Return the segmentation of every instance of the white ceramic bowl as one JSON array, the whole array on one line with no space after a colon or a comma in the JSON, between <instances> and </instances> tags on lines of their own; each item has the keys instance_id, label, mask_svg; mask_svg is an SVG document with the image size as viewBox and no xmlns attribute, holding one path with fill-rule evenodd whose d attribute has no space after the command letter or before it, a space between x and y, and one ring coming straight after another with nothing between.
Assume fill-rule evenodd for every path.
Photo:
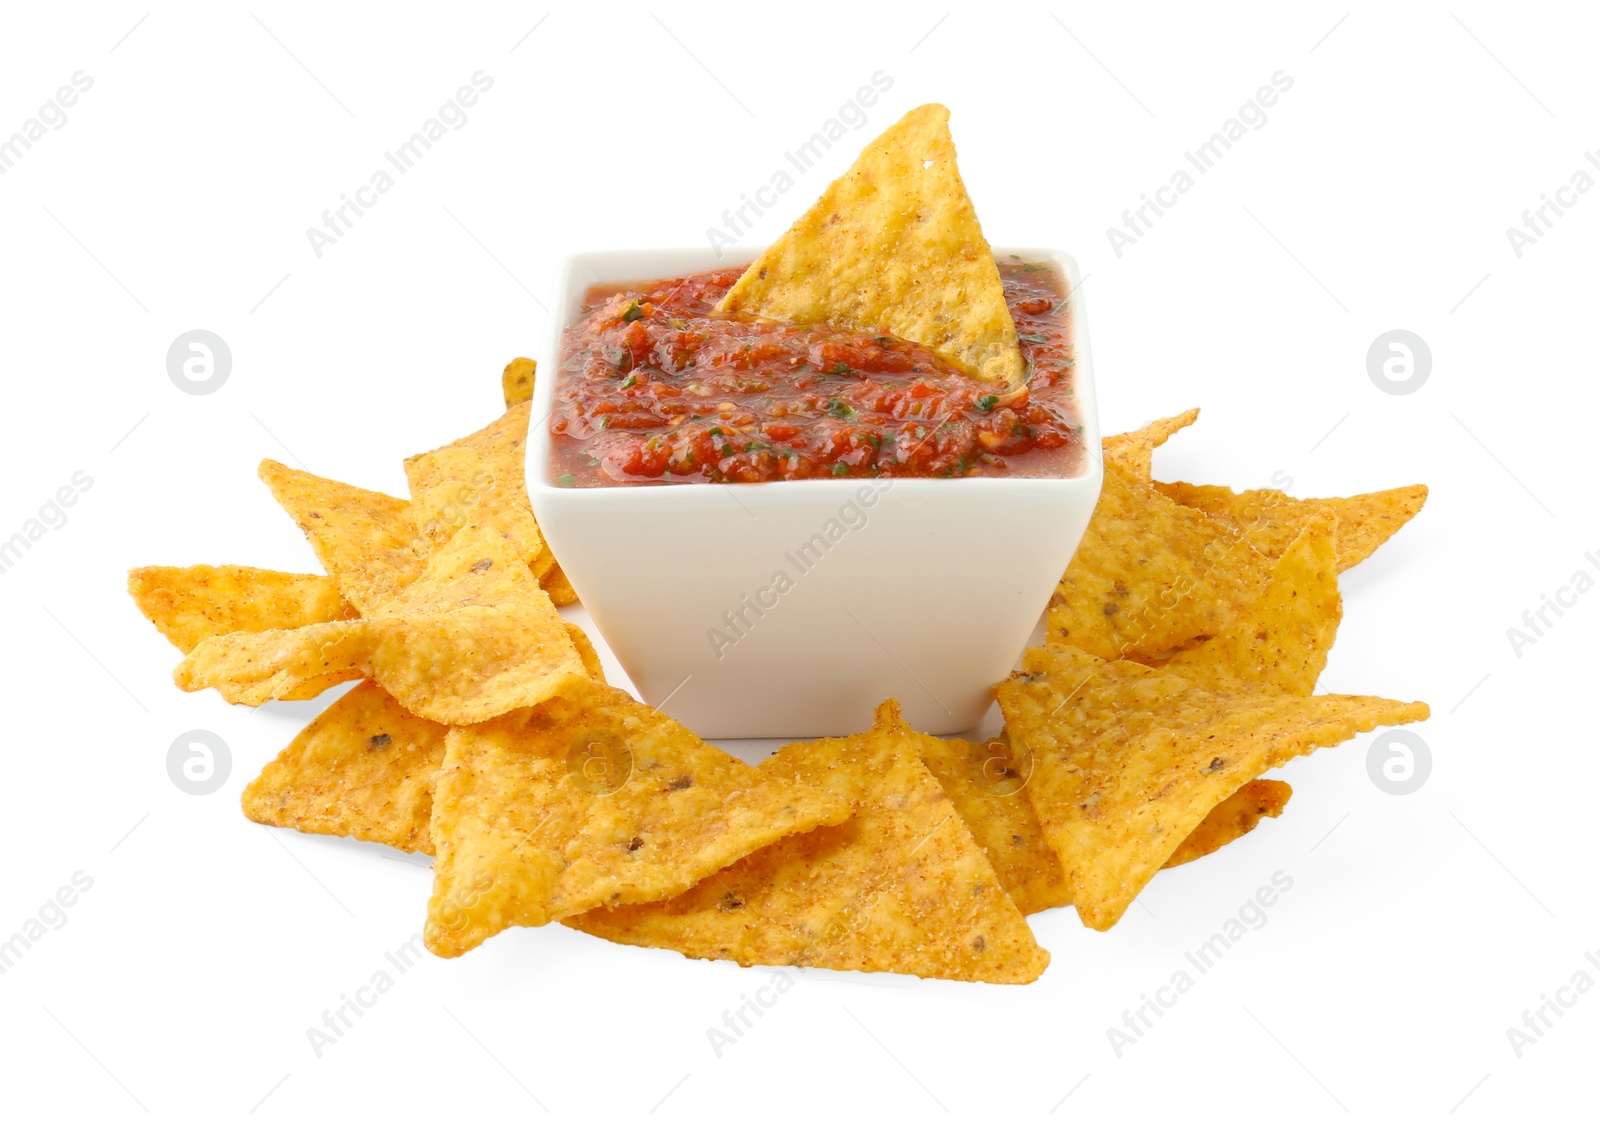
<instances>
[{"instance_id":1,"label":"white ceramic bowl","mask_svg":"<svg viewBox=\"0 0 1600 1127\"><path fill-rule=\"evenodd\" d=\"M862 731L879 701L896 697L910 726L930 734L965 731L977 724L991 701L991 687L1011 671L1084 532L1101 488L1100 439L1083 302L1076 263L1064 253L1038 248L997 248L997 254L1058 263L1071 291L1077 390L1086 452L1079 475L1071 478L855 479L589 488L558 487L551 478L549 427L563 328L575 319L588 287L684 275L753 260L760 248L730 249L719 259L707 248L579 253L564 261L536 382L526 477L531 501L544 534L586 609L644 699L707 738L813 737Z\"/></svg>"}]
</instances>

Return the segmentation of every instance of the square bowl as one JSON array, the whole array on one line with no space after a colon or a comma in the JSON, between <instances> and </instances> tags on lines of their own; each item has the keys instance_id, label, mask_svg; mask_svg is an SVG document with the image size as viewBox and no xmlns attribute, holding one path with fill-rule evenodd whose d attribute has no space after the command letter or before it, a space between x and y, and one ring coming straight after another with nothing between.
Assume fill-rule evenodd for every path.
<instances>
[{"instance_id":1,"label":"square bowl","mask_svg":"<svg viewBox=\"0 0 1600 1127\"><path fill-rule=\"evenodd\" d=\"M540 527L580 599L644 700L707 738L835 736L864 730L878 702L895 696L913 729L936 734L966 731L977 724L992 700L991 688L1011 671L1087 527L1101 488L1100 439L1079 272L1070 256L1042 248L997 248L996 254L1056 263L1069 287L1074 377L1085 455L1073 477L878 478L571 488L552 481L550 420L564 328L576 318L589 286L681 276L754 259L760 248L703 248L579 253L564 260L535 388L525 479Z\"/></svg>"}]
</instances>

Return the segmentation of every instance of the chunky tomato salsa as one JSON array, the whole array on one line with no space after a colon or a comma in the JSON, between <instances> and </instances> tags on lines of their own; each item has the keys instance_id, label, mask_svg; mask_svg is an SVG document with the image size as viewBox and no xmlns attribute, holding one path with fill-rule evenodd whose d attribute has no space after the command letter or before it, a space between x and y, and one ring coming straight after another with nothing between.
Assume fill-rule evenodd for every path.
<instances>
[{"instance_id":1,"label":"chunky tomato salsa","mask_svg":"<svg viewBox=\"0 0 1600 1127\"><path fill-rule=\"evenodd\" d=\"M1074 390L1071 318L1064 280L1053 265L1001 260L1000 272L1028 371L1024 386L1008 390L974 378L920 345L887 335L832 327L739 319L714 313L716 304L743 272L742 267L621 287L610 285L590 288L580 318L565 330L551 416L553 474L560 485L579 486L684 482L736 483L835 477L1073 476L1084 454Z\"/></svg>"}]
</instances>

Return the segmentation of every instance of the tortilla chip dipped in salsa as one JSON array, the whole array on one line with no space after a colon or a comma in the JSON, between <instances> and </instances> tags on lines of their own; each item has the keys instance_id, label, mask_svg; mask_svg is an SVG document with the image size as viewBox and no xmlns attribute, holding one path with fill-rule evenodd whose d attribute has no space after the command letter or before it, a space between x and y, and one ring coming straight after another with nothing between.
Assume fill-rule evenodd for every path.
<instances>
[{"instance_id":1,"label":"tortilla chip dipped in salsa","mask_svg":"<svg viewBox=\"0 0 1600 1127\"><path fill-rule=\"evenodd\" d=\"M591 287L562 339L551 414L552 477L558 485L582 487L699 482L720 484L845 477L1076 477L1083 465L1068 281L1056 262L996 256L984 239L955 164L945 108L933 104L914 111L878 139L802 219L752 265L666 279L609 282Z\"/></svg>"},{"instance_id":2,"label":"tortilla chip dipped in salsa","mask_svg":"<svg viewBox=\"0 0 1600 1127\"><path fill-rule=\"evenodd\" d=\"M846 174L829 186L814 206L752 264L719 304L718 311L867 330L881 329L923 345L970 374L995 385L1016 385L1023 379L1023 360L993 257L959 173L945 106L931 103L913 110L868 146Z\"/></svg>"}]
</instances>

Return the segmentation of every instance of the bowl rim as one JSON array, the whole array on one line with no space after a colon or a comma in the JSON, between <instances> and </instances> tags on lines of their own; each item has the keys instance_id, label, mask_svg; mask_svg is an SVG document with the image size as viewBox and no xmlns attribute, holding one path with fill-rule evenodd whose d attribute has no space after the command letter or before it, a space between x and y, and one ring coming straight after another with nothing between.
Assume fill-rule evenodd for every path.
<instances>
[{"instance_id":1,"label":"bowl rim","mask_svg":"<svg viewBox=\"0 0 1600 1127\"><path fill-rule=\"evenodd\" d=\"M1099 489L1103 469L1098 455L1101 440L1081 274L1074 258L1066 252L1044 246L999 246L991 248L996 258L1014 256L1027 260L1049 259L1061 267L1067 283L1074 351L1074 391L1078 400L1085 456L1077 474L1057 477L990 476L957 478L899 477L852 477L740 483L678 482L652 487L620 484L582 489L557 485L552 479L550 459L552 440L547 422L553 412L555 374L558 370L561 339L571 315L574 280L580 269L603 265L627 273L619 264L647 258L650 262L683 260L685 273L715 268L718 263L752 262L765 248L741 245L719 250L708 247L648 247L574 252L564 255L559 263L552 307L537 367L550 378L535 378L524 480L530 494L601 505L629 503L619 498L651 497L653 504L671 503L669 497L698 504L711 490L737 490L739 498L769 501L787 497L797 502L847 496L872 483L892 481L895 493L958 490L963 492L1044 491L1066 487Z\"/></svg>"}]
</instances>

